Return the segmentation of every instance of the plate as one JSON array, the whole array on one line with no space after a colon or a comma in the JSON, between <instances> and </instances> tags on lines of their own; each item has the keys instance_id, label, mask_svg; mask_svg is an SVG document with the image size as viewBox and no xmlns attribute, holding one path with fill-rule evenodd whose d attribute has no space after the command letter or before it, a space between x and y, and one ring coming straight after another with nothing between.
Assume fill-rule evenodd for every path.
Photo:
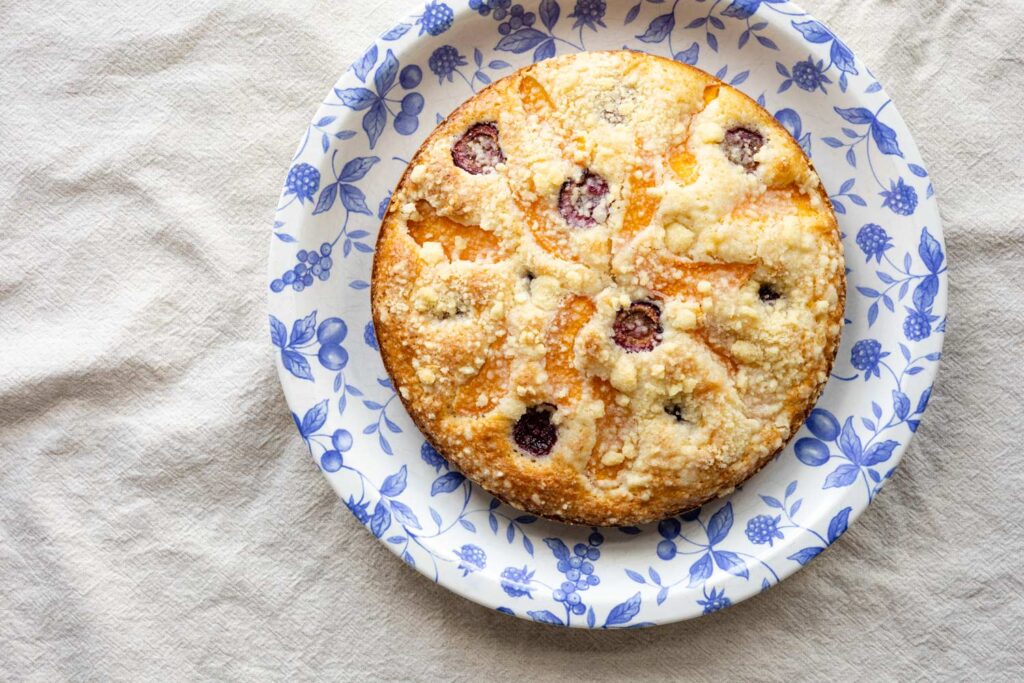
<instances>
[{"instance_id":1,"label":"plate","mask_svg":"<svg viewBox=\"0 0 1024 683\"><path fill-rule=\"evenodd\" d=\"M927 406L940 354L946 317L947 271L941 227L930 179L908 129L881 85L836 34L792 3L779 0L539 0L474 0L455 2L432 0L379 37L343 75L322 101L289 166L272 230L269 272L270 330L282 385L296 425L314 460L354 517L407 564L458 594L501 612L547 624L591 628L639 627L712 613L771 587L806 564L839 538L891 477ZM791 132L813 159L840 219L848 267L847 319L833 375L809 420L775 461L731 495L679 517L638 528L580 528L543 520L501 504L450 467L423 439L400 405L381 361L370 315L369 280L379 220L408 161L438 121L480 88L522 66L562 53L624 47L666 56L698 66L756 98Z\"/></svg>"}]
</instances>

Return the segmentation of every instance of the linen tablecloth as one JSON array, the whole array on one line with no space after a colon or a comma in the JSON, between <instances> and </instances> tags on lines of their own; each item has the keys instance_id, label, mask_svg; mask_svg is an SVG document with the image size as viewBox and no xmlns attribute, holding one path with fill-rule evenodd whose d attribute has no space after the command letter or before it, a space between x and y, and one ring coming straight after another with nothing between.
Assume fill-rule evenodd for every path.
<instances>
[{"instance_id":1,"label":"linen tablecloth","mask_svg":"<svg viewBox=\"0 0 1024 683\"><path fill-rule=\"evenodd\" d=\"M1024 419L1024 50L1024 7L1016 0L806 0L806 9L830 25L870 65L898 104L929 164L944 217L950 272L950 320L944 358L929 412L892 482L842 540L805 569L761 596L700 620L630 633L560 631L504 617L451 594L404 566L351 517L318 473L293 427L278 384L265 315L268 228L289 157L322 95L370 39L420 3L371 1L129 2L6 0L0 2L0 239L0 678L11 680L337 679L342 680L860 680L1018 680L1024 664L1024 464L1019 437Z\"/></svg>"}]
</instances>

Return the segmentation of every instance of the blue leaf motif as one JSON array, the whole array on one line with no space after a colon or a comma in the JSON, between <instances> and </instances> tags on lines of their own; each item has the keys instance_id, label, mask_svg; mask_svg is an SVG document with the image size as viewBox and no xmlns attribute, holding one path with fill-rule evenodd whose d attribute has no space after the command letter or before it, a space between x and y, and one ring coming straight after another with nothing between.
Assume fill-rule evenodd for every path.
<instances>
[{"instance_id":1,"label":"blue leaf motif","mask_svg":"<svg viewBox=\"0 0 1024 683\"><path fill-rule=\"evenodd\" d=\"M872 122L870 130L873 138L880 151L885 154L898 156L902 158L903 154L898 145L896 134L894 130L877 119Z\"/></svg>"},{"instance_id":2,"label":"blue leaf motif","mask_svg":"<svg viewBox=\"0 0 1024 683\"><path fill-rule=\"evenodd\" d=\"M908 170L916 176L922 178L927 177L928 173L926 169L916 164L912 163L908 164Z\"/></svg>"},{"instance_id":3,"label":"blue leaf motif","mask_svg":"<svg viewBox=\"0 0 1024 683\"><path fill-rule=\"evenodd\" d=\"M855 66L855 61L853 53L839 40L835 39L831 47L830 56L834 65L843 73L857 75L858 71Z\"/></svg>"},{"instance_id":4,"label":"blue leaf motif","mask_svg":"<svg viewBox=\"0 0 1024 683\"><path fill-rule=\"evenodd\" d=\"M435 480L431 487L431 497L441 493L448 493L457 489L463 482L466 478L461 473L455 472L449 472Z\"/></svg>"},{"instance_id":5,"label":"blue leaf motif","mask_svg":"<svg viewBox=\"0 0 1024 683\"><path fill-rule=\"evenodd\" d=\"M384 129L387 121L387 110L383 101L377 100L376 102L364 116L362 120L362 127L369 139L371 149L373 149L376 143Z\"/></svg>"},{"instance_id":6,"label":"blue leaf motif","mask_svg":"<svg viewBox=\"0 0 1024 683\"><path fill-rule=\"evenodd\" d=\"M688 48L673 55L675 60L686 64L693 65L697 63L699 56L699 45L696 41Z\"/></svg>"},{"instance_id":7,"label":"blue leaf motif","mask_svg":"<svg viewBox=\"0 0 1024 683\"><path fill-rule=\"evenodd\" d=\"M767 506L779 509L783 509L783 505L780 501L773 497L764 495L759 496Z\"/></svg>"},{"instance_id":8,"label":"blue leaf motif","mask_svg":"<svg viewBox=\"0 0 1024 683\"><path fill-rule=\"evenodd\" d=\"M294 237L286 233L274 233L275 237L281 241L287 243L293 243L297 241Z\"/></svg>"},{"instance_id":9,"label":"blue leaf motif","mask_svg":"<svg viewBox=\"0 0 1024 683\"><path fill-rule=\"evenodd\" d=\"M401 37L412 28L412 24L402 23L394 27L384 34L383 34L381 38L386 41L394 41Z\"/></svg>"},{"instance_id":10,"label":"blue leaf motif","mask_svg":"<svg viewBox=\"0 0 1024 683\"><path fill-rule=\"evenodd\" d=\"M875 119L874 115L870 110L860 107L843 109L845 108L834 107L834 111L847 121L854 124L871 124Z\"/></svg>"},{"instance_id":11,"label":"blue leaf motif","mask_svg":"<svg viewBox=\"0 0 1024 683\"><path fill-rule=\"evenodd\" d=\"M284 324L274 316L270 314L269 318L270 324L271 338L273 345L279 348L284 348L286 343L287 335L287 330Z\"/></svg>"},{"instance_id":12,"label":"blue leaf motif","mask_svg":"<svg viewBox=\"0 0 1024 683\"><path fill-rule=\"evenodd\" d=\"M807 547L786 558L797 562L802 566L807 564L811 560L822 552L825 548L817 547Z\"/></svg>"},{"instance_id":13,"label":"blue leaf motif","mask_svg":"<svg viewBox=\"0 0 1024 683\"><path fill-rule=\"evenodd\" d=\"M625 572L630 579L637 583L642 584L646 584L646 580L642 575L635 571L626 568Z\"/></svg>"},{"instance_id":14,"label":"blue leaf motif","mask_svg":"<svg viewBox=\"0 0 1024 683\"><path fill-rule=\"evenodd\" d=\"M902 420L908 416L910 408L910 401L908 396L900 390L893 390L892 395L894 411L897 417Z\"/></svg>"},{"instance_id":15,"label":"blue leaf motif","mask_svg":"<svg viewBox=\"0 0 1024 683\"><path fill-rule=\"evenodd\" d=\"M824 143L833 148L839 148L843 146L843 142L833 137L825 137L821 139Z\"/></svg>"},{"instance_id":16,"label":"blue leaf motif","mask_svg":"<svg viewBox=\"0 0 1024 683\"><path fill-rule=\"evenodd\" d=\"M942 266L944 256L939 242L932 237L927 228L923 228L918 251L922 261L929 271L934 274L938 273Z\"/></svg>"},{"instance_id":17,"label":"blue leaf motif","mask_svg":"<svg viewBox=\"0 0 1024 683\"><path fill-rule=\"evenodd\" d=\"M706 40L709 46L713 51L718 52L718 45L717 38L714 34L710 32L706 34Z\"/></svg>"},{"instance_id":18,"label":"blue leaf motif","mask_svg":"<svg viewBox=\"0 0 1024 683\"><path fill-rule=\"evenodd\" d=\"M283 349L281 353L282 364L292 375L298 378L313 381L313 377L309 363L299 352Z\"/></svg>"},{"instance_id":19,"label":"blue leaf motif","mask_svg":"<svg viewBox=\"0 0 1024 683\"><path fill-rule=\"evenodd\" d=\"M839 488L848 486L855 481L860 471L859 466L852 464L841 464L838 468L828 475L822 487L823 489L834 488Z\"/></svg>"},{"instance_id":20,"label":"blue leaf motif","mask_svg":"<svg viewBox=\"0 0 1024 683\"><path fill-rule=\"evenodd\" d=\"M356 157L347 162L343 168L338 180L344 182L354 182L362 179L373 166L379 161L379 157Z\"/></svg>"},{"instance_id":21,"label":"blue leaf motif","mask_svg":"<svg viewBox=\"0 0 1024 683\"><path fill-rule=\"evenodd\" d=\"M556 46L554 40L552 39L544 42L539 45L534 52L533 58L535 62L551 58L556 54Z\"/></svg>"},{"instance_id":22,"label":"blue leaf motif","mask_svg":"<svg viewBox=\"0 0 1024 683\"><path fill-rule=\"evenodd\" d=\"M731 502L727 502L724 506L717 511L711 518L708 523L707 529L708 541L711 546L720 542L726 538L733 524L733 514Z\"/></svg>"},{"instance_id":23,"label":"blue leaf motif","mask_svg":"<svg viewBox=\"0 0 1024 683\"><path fill-rule=\"evenodd\" d=\"M327 422L327 416L328 402L326 398L311 407L302 418L302 424L299 430L303 436L307 437L313 434Z\"/></svg>"},{"instance_id":24,"label":"blue leaf motif","mask_svg":"<svg viewBox=\"0 0 1024 683\"><path fill-rule=\"evenodd\" d=\"M935 297L938 291L939 283L938 277L934 274L926 277L916 286L912 298L915 308L922 312L927 311L931 308Z\"/></svg>"},{"instance_id":25,"label":"blue leaf motif","mask_svg":"<svg viewBox=\"0 0 1024 683\"><path fill-rule=\"evenodd\" d=\"M872 466L890 459L895 448L898 446L898 442L891 440L887 440L872 445L865 453L862 464L865 466ZM907 402L909 409L909 399Z\"/></svg>"},{"instance_id":26,"label":"blue leaf motif","mask_svg":"<svg viewBox=\"0 0 1024 683\"><path fill-rule=\"evenodd\" d=\"M630 621L639 613L641 605L641 597L639 591L627 600L617 605L611 609L605 622L604 627L626 624Z\"/></svg>"},{"instance_id":27,"label":"blue leaf motif","mask_svg":"<svg viewBox=\"0 0 1024 683\"><path fill-rule=\"evenodd\" d=\"M722 13L723 16L739 19L747 19L756 12L760 4L761 0L734 0Z\"/></svg>"},{"instance_id":28,"label":"blue leaf motif","mask_svg":"<svg viewBox=\"0 0 1024 683\"><path fill-rule=\"evenodd\" d=\"M708 579L711 575L713 570L712 559L710 553L705 553L701 558L691 565L689 569L689 587L694 587L699 585Z\"/></svg>"},{"instance_id":29,"label":"blue leaf motif","mask_svg":"<svg viewBox=\"0 0 1024 683\"><path fill-rule=\"evenodd\" d=\"M294 321L292 329L289 344L290 347L298 346L304 344L313 338L315 334L316 320L317 312L315 310L304 318Z\"/></svg>"},{"instance_id":30,"label":"blue leaf motif","mask_svg":"<svg viewBox=\"0 0 1024 683\"><path fill-rule=\"evenodd\" d=\"M393 52L389 49L387 52L384 60L377 70L374 77L374 81L377 92L382 96L389 90L394 83L398 70L399 63Z\"/></svg>"},{"instance_id":31,"label":"blue leaf motif","mask_svg":"<svg viewBox=\"0 0 1024 683\"><path fill-rule=\"evenodd\" d=\"M916 410L917 413L922 413L926 408L928 404L932 391L932 387L929 387L923 391L920 397Z\"/></svg>"},{"instance_id":32,"label":"blue leaf motif","mask_svg":"<svg viewBox=\"0 0 1024 683\"><path fill-rule=\"evenodd\" d=\"M848 521L852 508L848 506L839 511L832 519L829 525L827 537L829 544L833 543L848 529Z\"/></svg>"},{"instance_id":33,"label":"blue leaf motif","mask_svg":"<svg viewBox=\"0 0 1024 683\"><path fill-rule=\"evenodd\" d=\"M547 610L541 611L527 611L527 613L533 621L546 624L560 626L565 626L564 622L558 616Z\"/></svg>"},{"instance_id":34,"label":"blue leaf motif","mask_svg":"<svg viewBox=\"0 0 1024 683\"><path fill-rule=\"evenodd\" d=\"M393 455L393 451L390 444L384 436L383 433L378 433L378 441L381 448L387 455Z\"/></svg>"},{"instance_id":35,"label":"blue leaf motif","mask_svg":"<svg viewBox=\"0 0 1024 683\"><path fill-rule=\"evenodd\" d=\"M653 567L649 567L648 572L651 579L656 585L661 585L661 579L660 575Z\"/></svg>"},{"instance_id":36,"label":"blue leaf motif","mask_svg":"<svg viewBox=\"0 0 1024 683\"><path fill-rule=\"evenodd\" d=\"M787 498L795 493L798 485L797 481L793 480L787 487L785 491L785 497Z\"/></svg>"},{"instance_id":37,"label":"blue leaf motif","mask_svg":"<svg viewBox=\"0 0 1024 683\"><path fill-rule=\"evenodd\" d=\"M391 514L388 509L383 500L379 500L375 507L374 513L370 522L370 527L373 534L379 539L383 534L391 525Z\"/></svg>"},{"instance_id":38,"label":"blue leaf motif","mask_svg":"<svg viewBox=\"0 0 1024 683\"><path fill-rule=\"evenodd\" d=\"M691 29L698 28L706 24L706 17L698 17L692 21L684 27L687 30Z\"/></svg>"},{"instance_id":39,"label":"blue leaf motif","mask_svg":"<svg viewBox=\"0 0 1024 683\"><path fill-rule=\"evenodd\" d=\"M381 495L388 497L393 497L399 495L405 490L407 481L407 466L403 465L398 472L385 478L380 490Z\"/></svg>"},{"instance_id":40,"label":"blue leaf motif","mask_svg":"<svg viewBox=\"0 0 1024 683\"><path fill-rule=\"evenodd\" d=\"M862 443L854 428L852 417L848 417L844 425L838 442L841 450L852 462L859 463L862 455Z\"/></svg>"},{"instance_id":41,"label":"blue leaf motif","mask_svg":"<svg viewBox=\"0 0 1024 683\"><path fill-rule=\"evenodd\" d=\"M375 43L351 66L354 72L360 81L364 82L369 72L375 64L378 57L378 49Z\"/></svg>"},{"instance_id":42,"label":"blue leaf motif","mask_svg":"<svg viewBox=\"0 0 1024 683\"><path fill-rule=\"evenodd\" d=\"M342 204L351 212L368 215L372 215L366 203L364 194L357 186L345 184L339 184Z\"/></svg>"},{"instance_id":43,"label":"blue leaf motif","mask_svg":"<svg viewBox=\"0 0 1024 683\"><path fill-rule=\"evenodd\" d=\"M792 26L801 33L808 42L815 43L825 43L833 39L833 35L822 25L816 21L811 20L802 22L792 21Z\"/></svg>"},{"instance_id":44,"label":"blue leaf motif","mask_svg":"<svg viewBox=\"0 0 1024 683\"><path fill-rule=\"evenodd\" d=\"M547 34L532 28L525 28L505 36L499 41L495 48L496 50L509 51L518 54L525 52L532 49L550 38Z\"/></svg>"},{"instance_id":45,"label":"blue leaf motif","mask_svg":"<svg viewBox=\"0 0 1024 683\"><path fill-rule=\"evenodd\" d=\"M391 503L392 510L395 517L401 524L414 529L421 529L420 523L411 509L403 503L394 499Z\"/></svg>"},{"instance_id":46,"label":"blue leaf motif","mask_svg":"<svg viewBox=\"0 0 1024 683\"><path fill-rule=\"evenodd\" d=\"M749 572L744 561L735 553L727 551L715 551L712 553L715 562L719 568L737 576L749 579Z\"/></svg>"},{"instance_id":47,"label":"blue leaf motif","mask_svg":"<svg viewBox=\"0 0 1024 683\"><path fill-rule=\"evenodd\" d=\"M312 213L314 215L319 215L329 210L333 205L337 195L338 187L338 183L331 183L324 186L320 194L316 205Z\"/></svg>"},{"instance_id":48,"label":"blue leaf motif","mask_svg":"<svg viewBox=\"0 0 1024 683\"><path fill-rule=\"evenodd\" d=\"M675 24L675 18L673 13L669 13L658 16L651 21L645 33L635 36L641 41L647 43L655 43L662 42L674 28Z\"/></svg>"},{"instance_id":49,"label":"blue leaf motif","mask_svg":"<svg viewBox=\"0 0 1024 683\"><path fill-rule=\"evenodd\" d=\"M635 20L639 13L642 5L638 3L629 9L623 23L627 25Z\"/></svg>"},{"instance_id":50,"label":"blue leaf motif","mask_svg":"<svg viewBox=\"0 0 1024 683\"><path fill-rule=\"evenodd\" d=\"M569 550L565 543L559 539L555 538L545 538L544 542L551 550L556 559L568 561L570 558Z\"/></svg>"},{"instance_id":51,"label":"blue leaf motif","mask_svg":"<svg viewBox=\"0 0 1024 683\"><path fill-rule=\"evenodd\" d=\"M351 109L358 111L368 108L379 99L375 93L365 88L347 88L345 89L335 89L335 93L339 98L343 104Z\"/></svg>"},{"instance_id":52,"label":"blue leaf motif","mask_svg":"<svg viewBox=\"0 0 1024 683\"><path fill-rule=\"evenodd\" d=\"M656 598L656 602L659 606L666 600L669 592L669 588L664 586L658 593Z\"/></svg>"},{"instance_id":53,"label":"blue leaf motif","mask_svg":"<svg viewBox=\"0 0 1024 683\"><path fill-rule=\"evenodd\" d=\"M543 25L549 30L553 29L559 18L560 12L560 8L558 4L555 0L542 0L538 9L538 13Z\"/></svg>"}]
</instances>

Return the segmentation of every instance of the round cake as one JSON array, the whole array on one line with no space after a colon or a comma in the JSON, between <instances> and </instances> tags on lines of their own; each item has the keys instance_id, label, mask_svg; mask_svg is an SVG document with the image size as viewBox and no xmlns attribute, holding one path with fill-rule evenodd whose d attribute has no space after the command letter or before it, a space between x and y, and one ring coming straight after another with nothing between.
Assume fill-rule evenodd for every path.
<instances>
[{"instance_id":1,"label":"round cake","mask_svg":"<svg viewBox=\"0 0 1024 683\"><path fill-rule=\"evenodd\" d=\"M843 320L845 277L840 237L832 207L808 158L784 128L752 100L699 69L639 52L590 52L542 61L492 84L459 107L423 143L394 192L377 242L372 281L372 312L384 363L406 408L431 444L468 477L513 506L566 522L594 525L628 525L657 520L730 492L779 452L807 416L829 375Z\"/></svg>"}]
</instances>

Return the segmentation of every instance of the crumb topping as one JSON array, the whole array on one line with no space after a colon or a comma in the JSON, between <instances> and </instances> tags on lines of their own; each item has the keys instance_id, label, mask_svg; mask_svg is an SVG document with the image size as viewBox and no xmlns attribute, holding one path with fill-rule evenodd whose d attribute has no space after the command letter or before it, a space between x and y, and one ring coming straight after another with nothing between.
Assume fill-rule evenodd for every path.
<instances>
[{"instance_id":1,"label":"crumb topping","mask_svg":"<svg viewBox=\"0 0 1024 683\"><path fill-rule=\"evenodd\" d=\"M375 256L372 301L382 355L403 402L432 443L470 477L508 501L542 515L589 524L630 524L655 519L730 491L763 465L797 429L826 381L840 333L845 286L843 257L835 217L811 165L793 139L756 103L697 69L639 53L606 51L549 59L496 82L462 106L426 140L390 201Z\"/></svg>"}]
</instances>

